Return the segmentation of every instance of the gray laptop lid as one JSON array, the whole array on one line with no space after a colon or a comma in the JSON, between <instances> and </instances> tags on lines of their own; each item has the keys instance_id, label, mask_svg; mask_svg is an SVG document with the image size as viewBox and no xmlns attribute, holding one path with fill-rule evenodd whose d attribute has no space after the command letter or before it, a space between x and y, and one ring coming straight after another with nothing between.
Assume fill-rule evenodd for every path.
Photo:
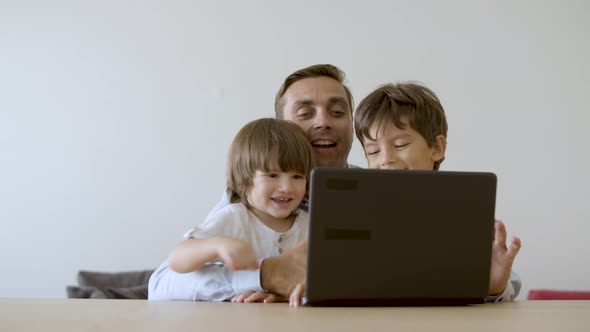
<instances>
[{"instance_id":1,"label":"gray laptop lid","mask_svg":"<svg viewBox=\"0 0 590 332\"><path fill-rule=\"evenodd\" d=\"M491 173L428 171L406 171L317 168L311 174L310 195L310 224L306 297L309 305L461 304L466 303L481 303L488 293L495 210L496 176Z\"/></svg>"}]
</instances>

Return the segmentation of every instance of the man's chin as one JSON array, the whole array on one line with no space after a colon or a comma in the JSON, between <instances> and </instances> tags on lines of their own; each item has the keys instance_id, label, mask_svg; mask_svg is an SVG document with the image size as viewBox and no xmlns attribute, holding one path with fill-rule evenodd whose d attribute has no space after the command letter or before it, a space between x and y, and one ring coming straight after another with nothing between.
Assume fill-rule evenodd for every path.
<instances>
[{"instance_id":1,"label":"man's chin","mask_svg":"<svg viewBox=\"0 0 590 332\"><path fill-rule=\"evenodd\" d=\"M346 162L343 162L339 160L336 160L332 159L328 160L324 159L325 160L318 160L318 166L321 167L343 168L346 167Z\"/></svg>"},{"instance_id":2,"label":"man's chin","mask_svg":"<svg viewBox=\"0 0 590 332\"><path fill-rule=\"evenodd\" d=\"M346 162L347 159L342 159L338 158L339 152L335 147L327 148L323 148L313 147L316 153L316 157L318 164L318 166L323 167L328 167L341 168L346 167L347 163Z\"/></svg>"}]
</instances>

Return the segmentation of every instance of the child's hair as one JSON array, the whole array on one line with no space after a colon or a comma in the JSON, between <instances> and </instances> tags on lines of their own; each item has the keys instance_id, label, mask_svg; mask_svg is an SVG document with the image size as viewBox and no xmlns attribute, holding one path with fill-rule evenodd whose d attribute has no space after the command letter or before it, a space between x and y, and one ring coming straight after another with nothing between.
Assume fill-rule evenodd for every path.
<instances>
[{"instance_id":1,"label":"child's hair","mask_svg":"<svg viewBox=\"0 0 590 332\"><path fill-rule=\"evenodd\" d=\"M444 110L438 98L433 91L417 82L401 82L396 84L386 84L379 87L360 102L355 112L354 118L356 135L362 145L364 137L375 141L376 137L371 137L369 130L375 124L379 124L381 130L388 123L393 122L398 128L403 129L404 125L402 118L406 117L410 126L421 134L430 148L436 141L436 137L440 135L447 136L448 127ZM434 163L434 171L438 169L444 158Z\"/></svg>"},{"instance_id":2,"label":"child's hair","mask_svg":"<svg viewBox=\"0 0 590 332\"><path fill-rule=\"evenodd\" d=\"M290 121L268 118L264 118L247 123L238 133L234 139L229 150L227 168L227 192L231 203L241 202L250 207L247 200L247 194L252 184L253 179L257 170L265 171L271 171L273 167L278 166L281 171L296 171L309 177L309 173L316 164L316 158L314 150L300 127Z\"/></svg>"}]
</instances>

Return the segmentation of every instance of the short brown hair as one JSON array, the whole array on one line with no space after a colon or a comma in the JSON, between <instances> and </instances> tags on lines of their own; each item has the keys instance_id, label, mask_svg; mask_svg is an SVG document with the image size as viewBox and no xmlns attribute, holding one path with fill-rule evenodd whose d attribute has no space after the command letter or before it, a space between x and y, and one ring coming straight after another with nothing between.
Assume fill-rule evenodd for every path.
<instances>
[{"instance_id":1,"label":"short brown hair","mask_svg":"<svg viewBox=\"0 0 590 332\"><path fill-rule=\"evenodd\" d=\"M296 82L305 78L324 77L329 77L339 82L343 87L346 93L349 106L352 111L353 107L353 97L349 88L345 84L345 74L342 70L335 66L330 64L318 64L303 68L298 70L289 75L284 81L276 95L275 100L275 117L279 119L283 118L284 105L283 98L282 98L290 86Z\"/></svg>"},{"instance_id":2,"label":"short brown hair","mask_svg":"<svg viewBox=\"0 0 590 332\"><path fill-rule=\"evenodd\" d=\"M234 139L229 150L227 166L227 192L231 204L241 202L248 206L247 194L250 189L256 170L270 171L277 166L283 171L296 171L306 175L309 184L309 173L316 164L316 155L311 145L300 127L290 121L268 118L264 118L247 123L238 133Z\"/></svg>"},{"instance_id":3,"label":"short brown hair","mask_svg":"<svg viewBox=\"0 0 590 332\"><path fill-rule=\"evenodd\" d=\"M377 139L370 136L369 130L376 123L383 127L388 123L392 122L399 128L405 128L401 117L407 117L410 126L421 134L430 148L436 141L436 137L440 135L447 136L448 127L444 110L439 99L432 90L417 82L402 82L395 84L391 83L380 86L361 101L356 109L354 119L356 136L362 144L364 138ZM437 170L444 158L434 163L434 169Z\"/></svg>"}]
</instances>

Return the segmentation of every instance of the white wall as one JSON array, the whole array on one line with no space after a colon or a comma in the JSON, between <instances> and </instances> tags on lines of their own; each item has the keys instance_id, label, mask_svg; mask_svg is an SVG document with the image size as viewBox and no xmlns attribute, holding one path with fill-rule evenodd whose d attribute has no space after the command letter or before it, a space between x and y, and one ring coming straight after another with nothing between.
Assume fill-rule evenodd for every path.
<instances>
[{"instance_id":1,"label":"white wall","mask_svg":"<svg viewBox=\"0 0 590 332\"><path fill-rule=\"evenodd\" d=\"M590 42L589 4L584 1L360 1L348 4L341 1L70 1L1 1L0 9L0 297L63 297L65 285L74 283L77 269L109 271L155 268L186 229L202 220L223 191L226 150L238 129L251 119L273 115L273 97L283 78L296 69L316 63L333 63L345 70L357 102L379 84L397 80L420 80L432 88L445 104L450 126L448 154L442 169L494 171L499 177L497 216L506 222L510 233L523 237L523 248L514 265L525 283L521 299L529 288L544 287L590 289L589 199L588 108ZM366 166L360 147L356 142L349 161Z\"/></svg>"}]
</instances>

